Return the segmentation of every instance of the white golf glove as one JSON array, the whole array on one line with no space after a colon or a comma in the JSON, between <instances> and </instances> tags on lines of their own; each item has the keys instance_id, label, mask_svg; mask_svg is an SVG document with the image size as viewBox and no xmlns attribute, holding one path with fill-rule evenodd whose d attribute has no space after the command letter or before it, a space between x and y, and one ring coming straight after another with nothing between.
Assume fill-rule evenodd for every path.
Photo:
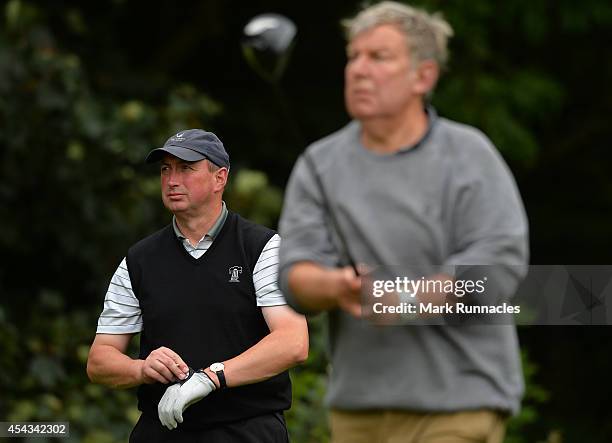
<instances>
[{"instance_id":1,"label":"white golf glove","mask_svg":"<svg viewBox=\"0 0 612 443\"><path fill-rule=\"evenodd\" d=\"M216 389L215 385L205 373L190 371L190 375L184 382L175 384L168 387L158 405L158 415L162 424L171 430L176 428L178 424L183 422L183 413L186 408L199 401Z\"/></svg>"}]
</instances>

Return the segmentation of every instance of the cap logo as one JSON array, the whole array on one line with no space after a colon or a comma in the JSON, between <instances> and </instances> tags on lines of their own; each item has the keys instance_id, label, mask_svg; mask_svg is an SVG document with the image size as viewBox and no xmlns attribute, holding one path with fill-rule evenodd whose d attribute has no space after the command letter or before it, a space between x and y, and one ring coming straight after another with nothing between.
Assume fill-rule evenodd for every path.
<instances>
[{"instance_id":1,"label":"cap logo","mask_svg":"<svg viewBox=\"0 0 612 443\"><path fill-rule=\"evenodd\" d=\"M182 141L184 138L184 131L178 133L174 136L172 138L173 141Z\"/></svg>"}]
</instances>

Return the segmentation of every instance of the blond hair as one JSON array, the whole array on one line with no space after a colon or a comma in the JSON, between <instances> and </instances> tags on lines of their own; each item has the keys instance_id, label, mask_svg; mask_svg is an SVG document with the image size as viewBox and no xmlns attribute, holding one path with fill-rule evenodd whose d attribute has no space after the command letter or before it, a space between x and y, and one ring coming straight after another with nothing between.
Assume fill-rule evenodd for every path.
<instances>
[{"instance_id":1,"label":"blond hair","mask_svg":"<svg viewBox=\"0 0 612 443\"><path fill-rule=\"evenodd\" d=\"M444 19L440 13L431 14L424 10L416 8L393 1L384 1L374 5L365 7L354 17L350 19L346 19L341 22L344 27L347 39L351 40L357 35L374 27L385 24L395 25L405 34L412 59L417 63L426 60L435 60L441 68L445 67L448 57L448 40L453 34L452 28Z\"/></svg>"}]
</instances>

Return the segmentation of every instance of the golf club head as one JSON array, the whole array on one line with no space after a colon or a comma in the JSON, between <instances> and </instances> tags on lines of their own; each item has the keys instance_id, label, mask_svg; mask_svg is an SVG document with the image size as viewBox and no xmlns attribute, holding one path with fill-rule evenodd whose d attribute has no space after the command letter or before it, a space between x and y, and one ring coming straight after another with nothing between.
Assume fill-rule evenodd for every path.
<instances>
[{"instance_id":1,"label":"golf club head","mask_svg":"<svg viewBox=\"0 0 612 443\"><path fill-rule=\"evenodd\" d=\"M244 26L242 45L243 54L247 62L258 75L267 81L274 83L279 81L284 72L291 54L297 30L296 25L288 18L282 15L273 13L266 13L254 17Z\"/></svg>"}]
</instances>

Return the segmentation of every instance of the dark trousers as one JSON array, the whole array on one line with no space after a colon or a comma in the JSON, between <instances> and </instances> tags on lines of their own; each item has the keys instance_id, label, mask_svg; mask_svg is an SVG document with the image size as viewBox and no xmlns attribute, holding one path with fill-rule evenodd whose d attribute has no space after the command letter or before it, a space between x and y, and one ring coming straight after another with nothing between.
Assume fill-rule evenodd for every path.
<instances>
[{"instance_id":1,"label":"dark trousers","mask_svg":"<svg viewBox=\"0 0 612 443\"><path fill-rule=\"evenodd\" d=\"M141 415L129 438L129 443L289 443L287 428L282 413L272 413L216 426L212 428L200 430L181 430L181 423L175 430L169 430L163 426L159 420Z\"/></svg>"}]
</instances>

